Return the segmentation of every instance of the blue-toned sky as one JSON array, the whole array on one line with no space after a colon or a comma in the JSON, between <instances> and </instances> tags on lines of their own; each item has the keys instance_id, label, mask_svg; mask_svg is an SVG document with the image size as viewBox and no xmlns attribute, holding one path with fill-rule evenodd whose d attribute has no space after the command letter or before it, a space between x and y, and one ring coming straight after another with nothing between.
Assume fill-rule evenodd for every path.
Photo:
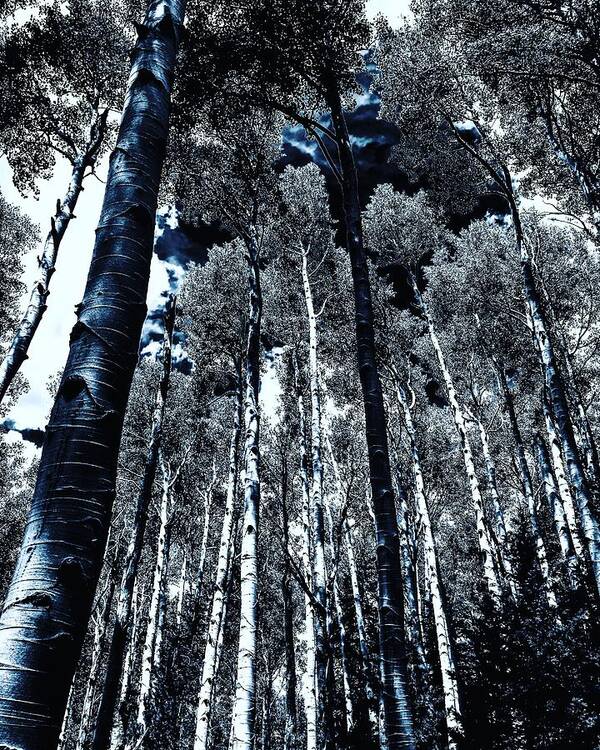
<instances>
[{"instance_id":1,"label":"blue-toned sky","mask_svg":"<svg viewBox=\"0 0 600 750\"><path fill-rule=\"evenodd\" d=\"M94 232L99 216L105 184L90 176L86 181L84 191L80 196L76 212L77 218L70 227L61 245L56 272L53 276L48 308L31 346L28 359L21 370L29 382L29 390L20 399L9 415L19 427L44 427L51 405L51 399L46 386L48 379L60 371L67 357L69 333L75 321L74 309L82 296L94 241ZM68 183L70 165L62 158L57 164L52 178L41 182L39 198L21 196L13 186L10 169L4 157L0 159L0 189L7 200L17 205L39 224L42 236L47 232L50 212ZM181 273L180 265L159 260L154 255L148 299L149 309L156 307L163 291L169 287L169 275ZM402 17L409 14L407 0L367 0L368 14L373 17L379 13L385 14L393 25L397 25ZM36 268L37 249L25 258L24 283L30 287ZM100 179L106 179L107 159L97 168ZM23 299L23 309L27 299L26 294Z\"/></svg>"}]
</instances>

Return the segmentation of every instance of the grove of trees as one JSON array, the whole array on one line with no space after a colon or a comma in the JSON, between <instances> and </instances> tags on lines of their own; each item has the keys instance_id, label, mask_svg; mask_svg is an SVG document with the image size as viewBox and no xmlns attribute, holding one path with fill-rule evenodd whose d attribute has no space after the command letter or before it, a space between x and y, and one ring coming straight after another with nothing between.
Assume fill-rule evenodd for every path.
<instances>
[{"instance_id":1,"label":"grove of trees","mask_svg":"<svg viewBox=\"0 0 600 750\"><path fill-rule=\"evenodd\" d=\"M71 175L42 228L0 193L0 750L575 750L600 748L600 297L600 6L590 2L414 0L406 17L394 26L362 0L9 0L0 11L0 158L19 193L33 196L61 163ZM53 299L51 282L64 235L77 234L77 198L91 179L105 182L88 276L69 341L69 354L48 386L53 402L39 450L13 434L21 398L32 384L20 371L34 336L52 335L40 322ZM172 264L158 309L147 310L153 253ZM31 287L24 269L36 253ZM184 258L175 242L197 247Z\"/></svg>"}]
</instances>

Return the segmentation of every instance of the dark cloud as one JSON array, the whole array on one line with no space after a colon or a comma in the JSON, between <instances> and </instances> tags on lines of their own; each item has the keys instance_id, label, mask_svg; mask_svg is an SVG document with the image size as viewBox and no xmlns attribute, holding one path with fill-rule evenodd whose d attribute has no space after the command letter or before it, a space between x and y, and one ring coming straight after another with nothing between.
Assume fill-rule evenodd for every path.
<instances>
[{"instance_id":1,"label":"dark cloud","mask_svg":"<svg viewBox=\"0 0 600 750\"><path fill-rule=\"evenodd\" d=\"M186 269L190 263L204 264L208 256L208 249L213 245L225 242L231 237L217 221L208 224L201 221L195 225L182 221L179 217L176 228L169 225L169 214L162 214L157 217L157 226L162 231L156 240L154 250L159 259L176 266Z\"/></svg>"}]
</instances>

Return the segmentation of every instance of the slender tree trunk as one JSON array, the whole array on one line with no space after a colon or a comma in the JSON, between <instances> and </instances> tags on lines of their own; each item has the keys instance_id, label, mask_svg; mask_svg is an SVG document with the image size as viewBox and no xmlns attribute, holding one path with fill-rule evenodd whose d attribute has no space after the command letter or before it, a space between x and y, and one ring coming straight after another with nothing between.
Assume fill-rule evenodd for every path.
<instances>
[{"instance_id":1,"label":"slender tree trunk","mask_svg":"<svg viewBox=\"0 0 600 750\"><path fill-rule=\"evenodd\" d=\"M517 455L517 459L522 488L528 508L531 532L535 547L538 562L549 606L554 610L558 606L550 578L547 556L544 542L539 527L537 512L537 506L533 490L533 485L531 475L519 426L515 411L513 398L504 368L499 364L498 374L511 427Z\"/></svg>"},{"instance_id":2,"label":"slender tree trunk","mask_svg":"<svg viewBox=\"0 0 600 750\"><path fill-rule=\"evenodd\" d=\"M187 586L187 549L184 549L182 562L180 572L178 587L178 592L176 612L176 625L178 629L181 628L185 594L185 590Z\"/></svg>"},{"instance_id":3,"label":"slender tree trunk","mask_svg":"<svg viewBox=\"0 0 600 750\"><path fill-rule=\"evenodd\" d=\"M316 674L319 698L318 705L318 723L323 734L325 750L332 750L336 741L336 731L334 711L334 678L332 646L330 640L327 619L330 615L327 591L327 574L325 552L325 529L323 505L323 473L321 427L321 401L318 354L317 318L315 312L307 265L307 252L302 253L302 278L309 333L309 381L311 401L311 453L312 481L310 493L313 548L313 587L315 598L319 605L315 613Z\"/></svg>"},{"instance_id":4,"label":"slender tree trunk","mask_svg":"<svg viewBox=\"0 0 600 750\"><path fill-rule=\"evenodd\" d=\"M299 420L300 475L302 491L302 567L307 586L312 592L313 586L310 504L310 489L308 473L308 457L306 445L306 436L305 415L303 395L299 380L299 365L296 358L294 368L296 394L298 406ZM318 730L316 678L314 608L309 596L305 593L304 599L305 605L306 672L305 679L304 703L306 716L307 738L307 750L317 750L317 736Z\"/></svg>"},{"instance_id":5,"label":"slender tree trunk","mask_svg":"<svg viewBox=\"0 0 600 750\"><path fill-rule=\"evenodd\" d=\"M38 271L30 292L29 303L0 365L0 402L2 401L12 381L27 358L31 343L47 307L50 281L55 269L60 244L74 215L79 195L82 190L86 170L94 166L106 134L108 109L101 114L95 113L91 126L88 140L84 148L73 161L71 176L67 190L62 200L57 200L56 213L51 218L51 228L46 237L41 255L38 260Z\"/></svg>"},{"instance_id":6,"label":"slender tree trunk","mask_svg":"<svg viewBox=\"0 0 600 750\"><path fill-rule=\"evenodd\" d=\"M115 490L118 451L129 390L136 362L139 339L146 311L145 304L153 244L158 189L167 140L171 85L180 30L183 22L184 0L160 0L150 3L133 55L132 69L116 147L111 159L104 201L85 293L72 334L69 354L46 433L30 515L15 572L0 618L0 714L10 718L0 723L0 745L27 750L49 750L55 748L72 678L77 664L101 567Z\"/></svg>"},{"instance_id":7,"label":"slender tree trunk","mask_svg":"<svg viewBox=\"0 0 600 750\"><path fill-rule=\"evenodd\" d=\"M397 515L400 540L401 561L404 581L405 601L405 618L409 641L414 651L419 668L423 675L428 671L428 667L424 647L424 637L420 603L420 595L417 583L417 573L415 556L411 548L408 498L404 489L397 462L396 473L397 481L398 511Z\"/></svg>"},{"instance_id":8,"label":"slender tree trunk","mask_svg":"<svg viewBox=\"0 0 600 750\"><path fill-rule=\"evenodd\" d=\"M197 578L195 584L194 596L198 607L201 601L204 577L204 570L207 556L210 526L210 522L214 493L217 482L216 463L213 461L213 469L212 478L206 490L204 500L203 529L199 555Z\"/></svg>"},{"instance_id":9,"label":"slender tree trunk","mask_svg":"<svg viewBox=\"0 0 600 750\"><path fill-rule=\"evenodd\" d=\"M151 598L145 640L142 655L142 665L136 729L137 738L143 738L149 730L151 718L150 713L152 695L157 667L159 665L166 600L166 587L168 572L171 529L171 498L172 478L170 469L163 464L163 485L160 512L160 524Z\"/></svg>"},{"instance_id":10,"label":"slender tree trunk","mask_svg":"<svg viewBox=\"0 0 600 750\"><path fill-rule=\"evenodd\" d=\"M346 630L343 619L343 611L339 596L339 589L337 577L337 562L339 554L334 536L335 525L329 499L326 495L325 502L328 521L328 537L329 555L333 568L330 578L330 589L333 600L336 621L338 628L339 652L343 683L344 695L344 708L346 732L349 736L354 728L354 710L347 656L347 649ZM328 637L332 640L332 627L328 627Z\"/></svg>"},{"instance_id":11,"label":"slender tree trunk","mask_svg":"<svg viewBox=\"0 0 600 750\"><path fill-rule=\"evenodd\" d=\"M285 721L283 743L283 750L293 750L296 744L297 720L296 695L297 689L297 681L294 636L294 621L293 598L291 581L292 573L289 560L289 521L287 505L287 492L288 480L287 457L284 455L281 482L282 521L283 531L283 540L286 552L284 556L284 569L282 579L283 620L285 643L285 674L286 678L285 701Z\"/></svg>"},{"instance_id":12,"label":"slender tree trunk","mask_svg":"<svg viewBox=\"0 0 600 750\"><path fill-rule=\"evenodd\" d=\"M499 495L496 474L496 465L491 453L488 434L484 424L477 415L472 418L478 427L487 476L490 502L493 512L493 531L497 544L499 563L501 569L508 583L513 600L517 601L517 591L511 562L507 549L507 533L504 515Z\"/></svg>"},{"instance_id":13,"label":"slender tree trunk","mask_svg":"<svg viewBox=\"0 0 600 750\"><path fill-rule=\"evenodd\" d=\"M452 377L448 369L435 329L428 307L419 290L415 278L411 275L412 288L417 302L427 324L429 336L445 383L455 425L461 444L464 464L470 488L472 501L475 513L479 547L483 566L484 576L489 593L493 598L498 599L500 595L500 587L494 564L494 558L492 542L488 530L485 515L483 500L470 444L468 437L464 415L460 405Z\"/></svg>"},{"instance_id":14,"label":"slender tree trunk","mask_svg":"<svg viewBox=\"0 0 600 750\"><path fill-rule=\"evenodd\" d=\"M371 659L366 630L364 614L353 545L352 526L347 518L344 525L344 532L354 605L357 630L359 644L360 666L363 682L363 688L365 695L369 718L372 728L376 729L376 718L373 708L375 693L371 680Z\"/></svg>"},{"instance_id":15,"label":"slender tree trunk","mask_svg":"<svg viewBox=\"0 0 600 750\"><path fill-rule=\"evenodd\" d=\"M69 691L65 712L61 726L57 746L57 750L64 750L65 745L67 738L67 730L69 725L75 699L75 684L76 676L75 674L73 682Z\"/></svg>"},{"instance_id":16,"label":"slender tree trunk","mask_svg":"<svg viewBox=\"0 0 600 750\"><path fill-rule=\"evenodd\" d=\"M438 654L440 663L448 737L448 749L454 750L458 747L464 734L455 662L446 612L435 541L432 530L421 463L416 441L415 429L410 408L404 390L400 384L396 382L396 391L399 403L403 411L406 428L410 441L418 520L423 539L428 584L434 618Z\"/></svg>"},{"instance_id":17,"label":"slender tree trunk","mask_svg":"<svg viewBox=\"0 0 600 750\"><path fill-rule=\"evenodd\" d=\"M363 689L366 701L367 718L374 733L377 728L377 718L373 710L373 706L375 698L375 692L372 685L370 669L371 659L369 649L357 569L354 552L351 523L346 516L343 522L343 533L348 561L359 645L359 653L360 667L363 683ZM346 500L339 468L328 434L326 432L326 438L331 462L336 483L340 506L342 508ZM331 518L329 527L333 528Z\"/></svg>"},{"instance_id":18,"label":"slender tree trunk","mask_svg":"<svg viewBox=\"0 0 600 750\"><path fill-rule=\"evenodd\" d=\"M228 577L231 566L234 528L236 491L238 480L239 451L241 427L242 391L238 371L238 383L235 402L233 422L229 453L229 467L225 508L221 533L214 589L212 599L197 705L194 750L207 750L208 738L213 704L214 686L217 670L217 656L219 636L223 631L224 623L224 611Z\"/></svg>"},{"instance_id":19,"label":"slender tree trunk","mask_svg":"<svg viewBox=\"0 0 600 750\"><path fill-rule=\"evenodd\" d=\"M592 511L592 499L575 436L563 379L558 367L544 312L537 288L530 255L521 224L518 206L512 192L509 199L515 232L517 248L520 256L523 279L523 289L530 321L544 379L550 413L565 461L569 480L574 490L585 542L597 588L600 594L600 529Z\"/></svg>"},{"instance_id":20,"label":"slender tree trunk","mask_svg":"<svg viewBox=\"0 0 600 750\"><path fill-rule=\"evenodd\" d=\"M96 718L94 710L94 704L104 648L106 643L112 603L115 586L115 571L111 567L107 573L109 580L107 589L103 596L102 606L98 612L97 619L95 624L90 667L81 712L80 724L76 746L76 750L85 750L92 735Z\"/></svg>"},{"instance_id":21,"label":"slender tree trunk","mask_svg":"<svg viewBox=\"0 0 600 750\"><path fill-rule=\"evenodd\" d=\"M539 471L542 481L547 502L553 517L554 525L567 575L568 582L571 588L576 589L579 585L579 565L564 509L552 471L549 454L545 442L538 433L535 440Z\"/></svg>"},{"instance_id":22,"label":"slender tree trunk","mask_svg":"<svg viewBox=\"0 0 600 750\"><path fill-rule=\"evenodd\" d=\"M136 577L133 590L131 612L131 622L125 655L118 704L118 713L113 724L110 739L110 750L121 750L125 742L125 724L127 717L128 701L131 685L131 677L134 665L140 614L139 597L138 593L139 582Z\"/></svg>"},{"instance_id":23,"label":"slender tree trunk","mask_svg":"<svg viewBox=\"0 0 600 750\"><path fill-rule=\"evenodd\" d=\"M255 229L253 227L247 246L249 259L248 278L249 303L245 382L245 425L244 510L240 572L241 580L241 613L234 712L233 750L252 750L255 739L256 709L256 656L258 571L257 558L257 544L260 498L259 408L258 404L260 377L260 341L262 310L262 299L260 283L259 252Z\"/></svg>"},{"instance_id":24,"label":"slender tree trunk","mask_svg":"<svg viewBox=\"0 0 600 750\"><path fill-rule=\"evenodd\" d=\"M550 446L553 470L556 478L559 495L567 521L576 554L581 561L585 561L585 551L583 542L580 535L572 494L566 475L558 438L547 404L544 398L543 406L544 420Z\"/></svg>"},{"instance_id":25,"label":"slender tree trunk","mask_svg":"<svg viewBox=\"0 0 600 750\"><path fill-rule=\"evenodd\" d=\"M172 343L176 306L176 299L171 297L165 311L162 359L163 363L162 373L155 396L150 437L147 447L143 478L136 500L135 511L118 594L116 616L109 644L108 656L94 734L91 745L93 750L106 750L110 743L111 733L123 734L123 726L116 728L124 720L120 713L114 716L119 694L119 684L122 679L132 617L133 591L136 584L139 563L142 551L149 507L155 480L162 437L162 430L172 364Z\"/></svg>"},{"instance_id":26,"label":"slender tree trunk","mask_svg":"<svg viewBox=\"0 0 600 750\"><path fill-rule=\"evenodd\" d=\"M354 293L358 367L363 395L371 487L376 523L380 647L386 731L390 750L415 747L412 713L408 695L407 659L403 625L403 596L398 533L387 436L387 429L383 395L376 356L373 313L368 265L364 249L357 172L340 96L335 79L327 82L327 101L331 111L333 128L336 136L341 174L343 221L346 243L351 263Z\"/></svg>"}]
</instances>

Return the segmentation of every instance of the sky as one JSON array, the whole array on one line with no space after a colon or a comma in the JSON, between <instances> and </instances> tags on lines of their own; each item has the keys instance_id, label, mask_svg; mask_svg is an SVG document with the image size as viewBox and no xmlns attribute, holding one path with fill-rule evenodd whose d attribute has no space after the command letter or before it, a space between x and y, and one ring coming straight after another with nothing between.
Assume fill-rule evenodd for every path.
<instances>
[{"instance_id":1,"label":"sky","mask_svg":"<svg viewBox=\"0 0 600 750\"><path fill-rule=\"evenodd\" d=\"M99 217L104 191L104 183L108 167L108 158L104 158L97 168L98 180L93 175L87 178L75 212L77 218L72 221L61 244L55 272L51 281L48 307L29 350L29 356L21 370L29 384L29 388L8 414L18 428L44 428L53 401L47 387L48 379L58 374L65 363L68 351L69 334L75 322L75 306L81 301L94 242L95 230ZM11 169L4 156L0 160L0 189L5 198L16 205L39 225L42 242L49 228L49 218L57 199L61 198L69 179L70 165L60 157L51 178L39 182L39 197L21 196L12 183ZM167 258L162 260L153 255L148 301L149 311L161 305L161 295L169 286L169 275L180 274L182 270ZM402 17L410 14L407 0L367 0L367 13L372 18L383 12L393 26L398 26ZM29 289L35 276L37 255L41 251L37 248L24 258L25 271L23 281ZM28 291L21 300L24 311L29 295Z\"/></svg>"}]
</instances>

